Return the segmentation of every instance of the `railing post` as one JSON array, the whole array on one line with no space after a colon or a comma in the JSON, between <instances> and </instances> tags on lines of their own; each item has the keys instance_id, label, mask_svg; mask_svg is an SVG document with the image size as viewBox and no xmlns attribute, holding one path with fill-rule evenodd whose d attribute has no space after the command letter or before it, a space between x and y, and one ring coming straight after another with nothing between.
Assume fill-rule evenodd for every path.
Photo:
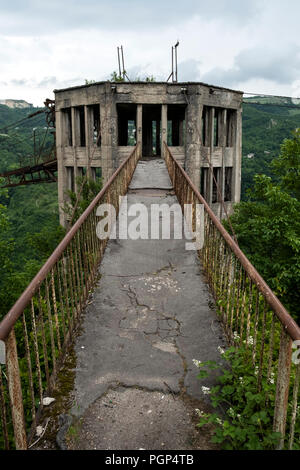
<instances>
[{"instance_id":1,"label":"railing post","mask_svg":"<svg viewBox=\"0 0 300 470\"><path fill-rule=\"evenodd\" d=\"M278 371L276 389L275 407L274 412L273 431L281 433L281 438L277 447L277 451L283 449L284 445L285 432L286 426L289 392L290 376L292 353L292 340L283 327L282 328L280 342L280 346L278 362Z\"/></svg>"},{"instance_id":2,"label":"railing post","mask_svg":"<svg viewBox=\"0 0 300 470\"><path fill-rule=\"evenodd\" d=\"M11 410L13 423L15 442L17 450L27 450L27 442L22 394L20 375L16 341L14 330L13 327L6 340L6 365L8 381L8 386L11 406Z\"/></svg>"}]
</instances>

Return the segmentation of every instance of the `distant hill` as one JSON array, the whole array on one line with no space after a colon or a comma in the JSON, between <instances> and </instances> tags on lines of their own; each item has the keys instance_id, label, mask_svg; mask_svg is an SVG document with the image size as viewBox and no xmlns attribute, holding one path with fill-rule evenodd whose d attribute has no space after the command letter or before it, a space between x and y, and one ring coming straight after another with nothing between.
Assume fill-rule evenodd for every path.
<instances>
[{"instance_id":1,"label":"distant hill","mask_svg":"<svg viewBox=\"0 0 300 470\"><path fill-rule=\"evenodd\" d=\"M0 99L0 104L3 105L4 105L10 108L16 108L21 109L32 108L33 106L33 104L26 102L28 101L22 100L4 99Z\"/></svg>"},{"instance_id":2,"label":"distant hill","mask_svg":"<svg viewBox=\"0 0 300 470\"><path fill-rule=\"evenodd\" d=\"M278 96L266 96L260 95L258 96L247 97L243 99L249 103L269 104L274 105L284 105L288 106L293 105L300 105L300 99L298 98L294 98Z\"/></svg>"}]
</instances>

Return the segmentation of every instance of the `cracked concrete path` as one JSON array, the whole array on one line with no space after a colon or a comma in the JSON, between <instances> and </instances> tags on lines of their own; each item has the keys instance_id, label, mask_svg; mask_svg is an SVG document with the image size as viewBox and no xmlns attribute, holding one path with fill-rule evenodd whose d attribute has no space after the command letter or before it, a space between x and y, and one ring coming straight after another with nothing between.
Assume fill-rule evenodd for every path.
<instances>
[{"instance_id":1,"label":"cracked concrete path","mask_svg":"<svg viewBox=\"0 0 300 470\"><path fill-rule=\"evenodd\" d=\"M221 325L212 307L213 301L202 273L196 252L185 250L185 240L117 240L109 240L99 271L101 276L93 294L93 300L86 310L83 322L83 332L77 339L76 348L77 362L72 413L78 424L75 437L70 444L70 448L85 449L210 449L209 436L195 428L196 419L194 408L209 409L208 398L201 393L201 385L211 386L214 381L213 377L201 382L196 378L197 370L191 361L195 358L202 361L213 360L221 362L217 347L225 344ZM128 208L135 203L142 203L148 208L155 203L172 205L177 202L164 162L160 160L139 161L128 192Z\"/></svg>"}]
</instances>

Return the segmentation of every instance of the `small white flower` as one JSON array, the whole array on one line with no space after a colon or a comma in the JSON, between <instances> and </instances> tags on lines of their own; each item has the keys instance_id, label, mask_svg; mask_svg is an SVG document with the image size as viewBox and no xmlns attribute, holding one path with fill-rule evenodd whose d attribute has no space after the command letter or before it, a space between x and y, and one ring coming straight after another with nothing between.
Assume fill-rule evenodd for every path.
<instances>
[{"instance_id":1,"label":"small white flower","mask_svg":"<svg viewBox=\"0 0 300 470\"><path fill-rule=\"evenodd\" d=\"M209 395L211 392L209 387L202 386L202 393L205 395Z\"/></svg>"},{"instance_id":2,"label":"small white flower","mask_svg":"<svg viewBox=\"0 0 300 470\"><path fill-rule=\"evenodd\" d=\"M218 345L218 350L221 355L224 355L225 354L225 350L219 346Z\"/></svg>"},{"instance_id":3,"label":"small white flower","mask_svg":"<svg viewBox=\"0 0 300 470\"><path fill-rule=\"evenodd\" d=\"M220 425L223 426L223 423L221 419L220 418L216 418L216 422Z\"/></svg>"},{"instance_id":4,"label":"small white flower","mask_svg":"<svg viewBox=\"0 0 300 470\"><path fill-rule=\"evenodd\" d=\"M259 371L259 367L257 366L255 366L255 371L254 371L256 376L257 376Z\"/></svg>"},{"instance_id":5,"label":"small white flower","mask_svg":"<svg viewBox=\"0 0 300 470\"><path fill-rule=\"evenodd\" d=\"M204 412L198 409L195 409L195 411L197 415L197 416L201 417L201 418L205 416Z\"/></svg>"},{"instance_id":6,"label":"small white flower","mask_svg":"<svg viewBox=\"0 0 300 470\"><path fill-rule=\"evenodd\" d=\"M233 337L234 341L239 341L240 339L240 337L236 331L233 333Z\"/></svg>"},{"instance_id":7,"label":"small white flower","mask_svg":"<svg viewBox=\"0 0 300 470\"><path fill-rule=\"evenodd\" d=\"M271 371L270 376L268 380L270 384L274 384L275 382L275 374L276 373L272 372Z\"/></svg>"},{"instance_id":8,"label":"small white flower","mask_svg":"<svg viewBox=\"0 0 300 470\"><path fill-rule=\"evenodd\" d=\"M230 408L228 411L228 415L232 417L232 419L235 415L235 413L233 409L233 408Z\"/></svg>"},{"instance_id":9,"label":"small white flower","mask_svg":"<svg viewBox=\"0 0 300 470\"><path fill-rule=\"evenodd\" d=\"M193 361L193 363L196 367L200 367L200 366L202 362L199 360L193 359L192 363Z\"/></svg>"},{"instance_id":10,"label":"small white flower","mask_svg":"<svg viewBox=\"0 0 300 470\"><path fill-rule=\"evenodd\" d=\"M237 414L237 418L240 419L241 415L239 414Z\"/></svg>"},{"instance_id":11,"label":"small white flower","mask_svg":"<svg viewBox=\"0 0 300 470\"><path fill-rule=\"evenodd\" d=\"M244 378L243 377L239 377L239 380L242 385L244 382Z\"/></svg>"},{"instance_id":12,"label":"small white flower","mask_svg":"<svg viewBox=\"0 0 300 470\"><path fill-rule=\"evenodd\" d=\"M254 340L252 336L251 335L248 339L247 341L247 339L242 342L245 344L252 345L254 344Z\"/></svg>"}]
</instances>

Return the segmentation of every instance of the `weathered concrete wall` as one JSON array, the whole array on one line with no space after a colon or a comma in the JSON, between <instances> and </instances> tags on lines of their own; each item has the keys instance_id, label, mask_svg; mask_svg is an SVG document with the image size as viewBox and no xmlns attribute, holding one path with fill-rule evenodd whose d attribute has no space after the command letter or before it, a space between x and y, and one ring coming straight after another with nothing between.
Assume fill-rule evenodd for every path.
<instances>
[{"instance_id":1,"label":"weathered concrete wall","mask_svg":"<svg viewBox=\"0 0 300 470\"><path fill-rule=\"evenodd\" d=\"M156 118L156 128L160 127L160 147L156 139L156 148L163 148L163 143L168 141L168 106L180 105L185 111L185 124L173 121L172 128L176 134L176 142L179 134L179 146L170 146L174 155L183 166L196 186L214 208L215 212L222 216L218 193L218 201L214 201L216 194L211 168L219 168L216 173L222 198L227 194L231 200L225 202L231 212L233 202L238 202L240 198L241 168L241 113L242 93L198 83L179 83L175 84L150 82L130 83L121 83L102 82L84 86L55 91L57 140L59 203L63 207L67 199L65 192L70 187L71 173L74 172L74 187L77 191L76 180L82 168L86 168L89 178L93 175L92 168L101 168L103 181L107 181L114 171L132 151L132 146L119 145L118 134L118 105L127 106L136 104L136 142L143 142L143 113L149 105L161 106L160 119ZM96 146L95 139L93 105L99 105L100 111L101 146ZM65 214L61 210L61 223L66 224ZM122 128L123 138L127 130ZM225 168L232 168L231 174ZM71 117L68 124L68 112Z\"/></svg>"}]
</instances>

